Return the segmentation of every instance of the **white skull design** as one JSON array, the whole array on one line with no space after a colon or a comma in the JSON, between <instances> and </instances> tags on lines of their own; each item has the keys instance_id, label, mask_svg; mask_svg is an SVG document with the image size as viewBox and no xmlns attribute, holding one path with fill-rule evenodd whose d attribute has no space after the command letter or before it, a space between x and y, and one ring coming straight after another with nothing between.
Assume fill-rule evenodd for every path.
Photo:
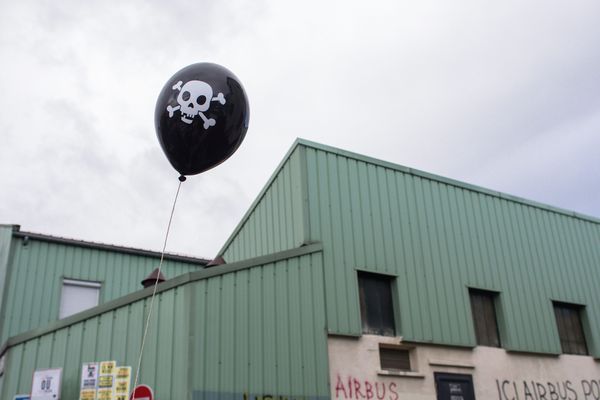
<instances>
[{"instance_id":1,"label":"white skull design","mask_svg":"<svg viewBox=\"0 0 600 400\"><path fill-rule=\"evenodd\" d=\"M223 106L226 102L223 94L219 93L217 97L213 98L213 90L211 86L205 82L196 80L186 82L182 88L182 80L173 86L173 90L180 90L177 99L178 106L166 106L169 113L169 117L173 117L174 111L179 110L181 115L181 120L187 124L191 124L196 115L200 116L204 122L204 129L215 125L216 121L212 118L209 119L202 113L208 110L212 101L219 101Z\"/></svg>"},{"instance_id":2,"label":"white skull design","mask_svg":"<svg viewBox=\"0 0 600 400\"><path fill-rule=\"evenodd\" d=\"M213 91L210 85L202 81L190 81L184 84L177 98L177 101L180 106L180 112L187 115L189 118L193 118L199 112L203 112L208 110L212 99Z\"/></svg>"}]
</instances>

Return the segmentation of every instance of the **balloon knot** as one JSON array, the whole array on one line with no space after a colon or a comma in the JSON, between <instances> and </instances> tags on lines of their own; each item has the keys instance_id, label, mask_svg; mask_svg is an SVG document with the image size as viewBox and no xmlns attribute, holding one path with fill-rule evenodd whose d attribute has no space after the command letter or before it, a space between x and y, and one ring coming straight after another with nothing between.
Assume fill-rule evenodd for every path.
<instances>
[{"instance_id":1,"label":"balloon knot","mask_svg":"<svg viewBox=\"0 0 600 400\"><path fill-rule=\"evenodd\" d=\"M182 176L179 176L178 180L181 182L187 181L185 180L187 179L184 175L180 175Z\"/></svg>"}]
</instances>

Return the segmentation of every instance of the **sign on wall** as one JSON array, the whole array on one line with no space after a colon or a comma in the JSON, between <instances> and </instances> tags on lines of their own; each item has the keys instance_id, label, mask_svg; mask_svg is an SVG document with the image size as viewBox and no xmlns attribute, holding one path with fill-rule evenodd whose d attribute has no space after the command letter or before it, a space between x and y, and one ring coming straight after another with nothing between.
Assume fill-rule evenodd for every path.
<instances>
[{"instance_id":1,"label":"sign on wall","mask_svg":"<svg viewBox=\"0 0 600 400\"><path fill-rule=\"evenodd\" d=\"M81 383L80 400L96 400L96 393L98 382L99 367L99 363L92 362L94 363L84 363L82 367L81 378Z\"/></svg>"},{"instance_id":2,"label":"sign on wall","mask_svg":"<svg viewBox=\"0 0 600 400\"><path fill-rule=\"evenodd\" d=\"M130 397L130 400L153 400L154 398L153 392L151 388L151 387L142 384L135 387Z\"/></svg>"},{"instance_id":3,"label":"sign on wall","mask_svg":"<svg viewBox=\"0 0 600 400\"><path fill-rule=\"evenodd\" d=\"M98 379L97 400L114 400L114 387L115 383L116 361L104 361L100 363L100 371Z\"/></svg>"},{"instance_id":4,"label":"sign on wall","mask_svg":"<svg viewBox=\"0 0 600 400\"><path fill-rule=\"evenodd\" d=\"M38 370L34 371L31 394L31 400L60 400L60 391L62 372L62 368L58 368L56 369L50 369Z\"/></svg>"},{"instance_id":5,"label":"sign on wall","mask_svg":"<svg viewBox=\"0 0 600 400\"><path fill-rule=\"evenodd\" d=\"M118 367L116 371L115 388L115 400L127 400L129 395L130 387L131 367Z\"/></svg>"},{"instance_id":6,"label":"sign on wall","mask_svg":"<svg viewBox=\"0 0 600 400\"><path fill-rule=\"evenodd\" d=\"M81 378L81 388L79 400L127 400L129 395L131 375L131 366L117 366L116 360L99 362L84 363L82 367Z\"/></svg>"},{"instance_id":7,"label":"sign on wall","mask_svg":"<svg viewBox=\"0 0 600 400\"><path fill-rule=\"evenodd\" d=\"M472 375L459 374L441 373L435 372L434 376L438 400L475 400L475 399Z\"/></svg>"}]
</instances>

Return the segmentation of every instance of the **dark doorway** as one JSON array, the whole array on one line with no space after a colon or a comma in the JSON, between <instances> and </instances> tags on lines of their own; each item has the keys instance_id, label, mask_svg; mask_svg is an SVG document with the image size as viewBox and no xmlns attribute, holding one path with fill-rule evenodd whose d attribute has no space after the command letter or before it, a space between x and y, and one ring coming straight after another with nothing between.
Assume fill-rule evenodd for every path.
<instances>
[{"instance_id":1,"label":"dark doorway","mask_svg":"<svg viewBox=\"0 0 600 400\"><path fill-rule=\"evenodd\" d=\"M434 373L434 376L438 400L475 400L472 376L470 375L457 374L439 373Z\"/></svg>"}]
</instances>

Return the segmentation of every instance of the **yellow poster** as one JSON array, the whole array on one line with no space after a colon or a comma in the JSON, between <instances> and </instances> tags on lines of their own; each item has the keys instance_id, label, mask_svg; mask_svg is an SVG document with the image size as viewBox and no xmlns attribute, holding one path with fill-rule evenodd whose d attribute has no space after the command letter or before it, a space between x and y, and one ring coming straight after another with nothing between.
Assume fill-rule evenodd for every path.
<instances>
[{"instance_id":1,"label":"yellow poster","mask_svg":"<svg viewBox=\"0 0 600 400\"><path fill-rule=\"evenodd\" d=\"M129 393L130 389L131 367L118 367L116 376L115 385L115 393L116 399L122 396L126 399Z\"/></svg>"},{"instance_id":2,"label":"yellow poster","mask_svg":"<svg viewBox=\"0 0 600 400\"><path fill-rule=\"evenodd\" d=\"M115 373L117 369L116 365L116 361L104 361L100 363L98 381L97 400L114 400Z\"/></svg>"},{"instance_id":3,"label":"yellow poster","mask_svg":"<svg viewBox=\"0 0 600 400\"><path fill-rule=\"evenodd\" d=\"M113 375L100 375L98 381L98 387L101 388L111 388L113 387L113 383L114 377Z\"/></svg>"},{"instance_id":4,"label":"yellow poster","mask_svg":"<svg viewBox=\"0 0 600 400\"><path fill-rule=\"evenodd\" d=\"M117 379L129 379L131 375L131 367L123 367L123 366L117 368L117 373L116 375Z\"/></svg>"},{"instance_id":5,"label":"yellow poster","mask_svg":"<svg viewBox=\"0 0 600 400\"><path fill-rule=\"evenodd\" d=\"M129 395L116 395L114 399L115 400L127 400L129 399Z\"/></svg>"},{"instance_id":6,"label":"yellow poster","mask_svg":"<svg viewBox=\"0 0 600 400\"><path fill-rule=\"evenodd\" d=\"M115 390L116 393L119 394L128 393L129 386L129 382L128 382L121 380L117 380Z\"/></svg>"},{"instance_id":7,"label":"yellow poster","mask_svg":"<svg viewBox=\"0 0 600 400\"><path fill-rule=\"evenodd\" d=\"M96 400L96 390L94 389L85 389L80 391L80 400Z\"/></svg>"},{"instance_id":8,"label":"yellow poster","mask_svg":"<svg viewBox=\"0 0 600 400\"><path fill-rule=\"evenodd\" d=\"M100 363L100 375L110 375L114 373L116 368L116 361L105 361Z\"/></svg>"},{"instance_id":9,"label":"yellow poster","mask_svg":"<svg viewBox=\"0 0 600 400\"><path fill-rule=\"evenodd\" d=\"M102 389L98 389L97 394L97 400L112 400L114 399L113 394L113 389L111 388L104 388Z\"/></svg>"}]
</instances>

